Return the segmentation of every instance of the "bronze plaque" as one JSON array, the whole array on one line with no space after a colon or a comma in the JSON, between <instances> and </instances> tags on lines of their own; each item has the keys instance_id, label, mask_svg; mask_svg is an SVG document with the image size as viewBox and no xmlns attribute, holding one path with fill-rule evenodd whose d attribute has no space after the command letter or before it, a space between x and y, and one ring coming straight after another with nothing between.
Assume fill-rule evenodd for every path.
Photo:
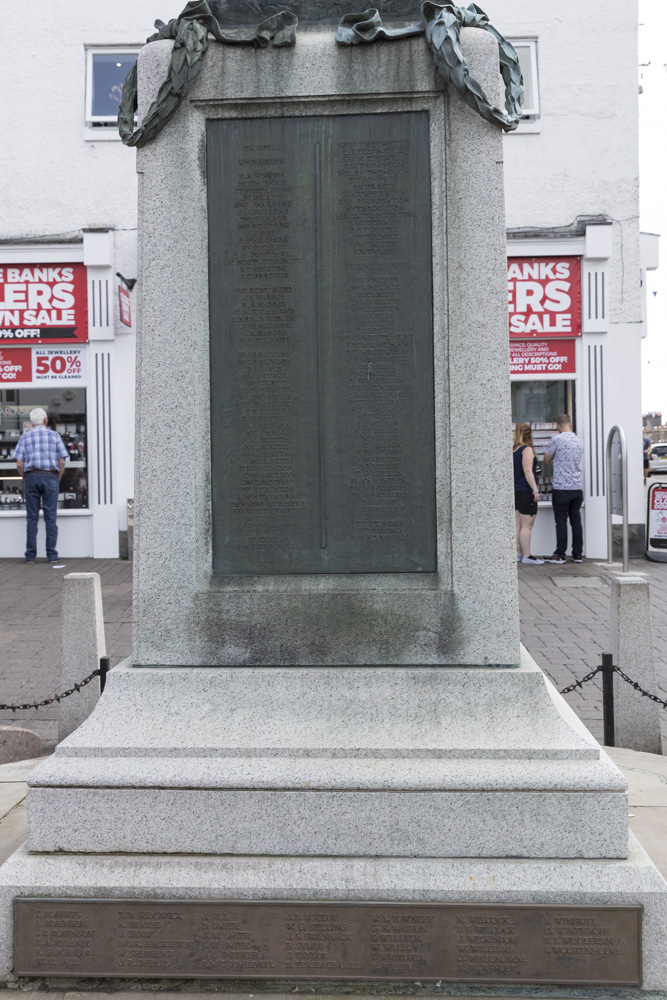
<instances>
[{"instance_id":1,"label":"bronze plaque","mask_svg":"<svg viewBox=\"0 0 667 1000\"><path fill-rule=\"evenodd\" d=\"M589 984L635 986L641 985L641 906L584 906L445 904L258 902L55 899L16 899L15 904L15 974L27 976L165 977L270 979L409 980L545 984Z\"/></svg>"},{"instance_id":2,"label":"bronze plaque","mask_svg":"<svg viewBox=\"0 0 667 1000\"><path fill-rule=\"evenodd\" d=\"M209 121L207 135L210 320L213 555L216 574L435 572L436 556L431 214L428 113L414 113Z\"/></svg>"}]
</instances>

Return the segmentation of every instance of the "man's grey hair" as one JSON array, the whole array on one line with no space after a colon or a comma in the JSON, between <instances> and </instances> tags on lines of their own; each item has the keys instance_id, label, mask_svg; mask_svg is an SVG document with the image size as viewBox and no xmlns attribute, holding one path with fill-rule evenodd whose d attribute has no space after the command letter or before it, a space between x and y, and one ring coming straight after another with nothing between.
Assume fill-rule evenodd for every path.
<instances>
[{"instance_id":1,"label":"man's grey hair","mask_svg":"<svg viewBox=\"0 0 667 1000\"><path fill-rule=\"evenodd\" d=\"M42 408L34 408L29 414L31 423L35 426L36 425L42 425L44 421L48 419L48 415L46 411Z\"/></svg>"}]
</instances>

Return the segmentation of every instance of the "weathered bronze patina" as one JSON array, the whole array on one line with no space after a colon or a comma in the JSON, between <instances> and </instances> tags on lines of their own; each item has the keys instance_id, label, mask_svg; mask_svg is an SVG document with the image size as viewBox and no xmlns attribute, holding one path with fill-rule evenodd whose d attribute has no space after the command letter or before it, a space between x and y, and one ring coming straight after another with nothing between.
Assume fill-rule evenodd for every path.
<instances>
[{"instance_id":1,"label":"weathered bronze patina","mask_svg":"<svg viewBox=\"0 0 667 1000\"><path fill-rule=\"evenodd\" d=\"M385 0L379 7L355 12L341 0L301 0L283 5L268 0L246 3L242 0L190 0L179 16L166 23L156 19L157 32L146 41L174 40L168 75L139 126L135 128L135 114L137 110L137 68L133 65L124 84L118 117L119 133L125 145L140 147L151 141L171 119L201 67L201 62L207 49L209 32L219 43L252 45L260 48L292 46L295 41L298 18L312 23L340 18L336 41L345 45L371 42L378 38L390 39L424 34L438 71L455 93L486 120L506 131L515 130L520 119L523 88L520 64L515 49L490 23L485 13L474 2L467 7L425 1L418 12L415 5L410 12L410 0ZM505 110L492 105L469 69L460 45L460 30L463 26L480 28L491 33L498 43L500 69L505 85ZM391 22L388 28L383 20Z\"/></svg>"},{"instance_id":2,"label":"weathered bronze patina","mask_svg":"<svg viewBox=\"0 0 667 1000\"><path fill-rule=\"evenodd\" d=\"M431 225L428 115L415 113L211 121L208 130L208 173L211 340L211 433L214 571L219 574L403 572L435 572L436 542Z\"/></svg>"},{"instance_id":3,"label":"weathered bronze patina","mask_svg":"<svg viewBox=\"0 0 667 1000\"><path fill-rule=\"evenodd\" d=\"M392 980L639 986L641 979L641 907L631 906L468 905L442 904L258 902L47 899L18 899L15 903L15 974L28 976L113 977Z\"/></svg>"}]
</instances>

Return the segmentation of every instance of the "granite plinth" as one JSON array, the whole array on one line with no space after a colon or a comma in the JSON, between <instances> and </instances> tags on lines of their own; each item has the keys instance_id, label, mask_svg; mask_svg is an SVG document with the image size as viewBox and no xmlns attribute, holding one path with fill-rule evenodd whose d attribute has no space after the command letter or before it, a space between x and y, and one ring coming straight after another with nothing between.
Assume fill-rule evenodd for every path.
<instances>
[{"instance_id":1,"label":"granite plinth","mask_svg":"<svg viewBox=\"0 0 667 1000\"><path fill-rule=\"evenodd\" d=\"M0 871L0 978L12 981L12 903L15 896L123 899L344 900L486 903L542 903L598 905L643 905L643 988L637 995L651 997L667 983L667 960L663 944L667 927L667 886L633 836L627 860L545 860L432 858L394 859L381 858L225 857L197 856L31 854L21 847ZM572 987L549 989L550 996L572 997ZM577 987L577 996L601 996L595 988ZM495 995L492 983L484 986L484 995ZM506 985L497 993L509 993Z\"/></svg>"},{"instance_id":2,"label":"granite plinth","mask_svg":"<svg viewBox=\"0 0 667 1000\"><path fill-rule=\"evenodd\" d=\"M540 670L525 652L521 667L512 669L408 668L278 668L156 669L121 666L113 671L95 713L32 774L28 798L29 842L31 850L298 855L412 856L622 857L627 847L626 781L586 732L575 731L559 710L563 699L551 696Z\"/></svg>"}]
</instances>

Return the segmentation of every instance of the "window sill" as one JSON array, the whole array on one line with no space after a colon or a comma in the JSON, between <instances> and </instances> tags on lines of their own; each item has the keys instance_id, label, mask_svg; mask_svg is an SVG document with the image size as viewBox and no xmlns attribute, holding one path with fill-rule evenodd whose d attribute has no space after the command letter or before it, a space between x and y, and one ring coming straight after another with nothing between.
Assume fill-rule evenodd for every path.
<instances>
[{"instance_id":1,"label":"window sill","mask_svg":"<svg viewBox=\"0 0 667 1000\"><path fill-rule=\"evenodd\" d=\"M509 136L517 134L526 134L530 133L535 134L541 133L541 118L533 121L525 121L520 122L517 128L511 132L504 133Z\"/></svg>"},{"instance_id":2,"label":"window sill","mask_svg":"<svg viewBox=\"0 0 667 1000\"><path fill-rule=\"evenodd\" d=\"M84 141L91 142L122 141L116 126L112 126L108 128L96 128L84 127Z\"/></svg>"},{"instance_id":3,"label":"window sill","mask_svg":"<svg viewBox=\"0 0 667 1000\"><path fill-rule=\"evenodd\" d=\"M57 518L66 517L71 517L92 516L92 511L88 508L82 508L78 509L57 509ZM21 518L25 521L26 515L26 510L13 509L13 510L0 511L0 519L7 518Z\"/></svg>"}]
</instances>

